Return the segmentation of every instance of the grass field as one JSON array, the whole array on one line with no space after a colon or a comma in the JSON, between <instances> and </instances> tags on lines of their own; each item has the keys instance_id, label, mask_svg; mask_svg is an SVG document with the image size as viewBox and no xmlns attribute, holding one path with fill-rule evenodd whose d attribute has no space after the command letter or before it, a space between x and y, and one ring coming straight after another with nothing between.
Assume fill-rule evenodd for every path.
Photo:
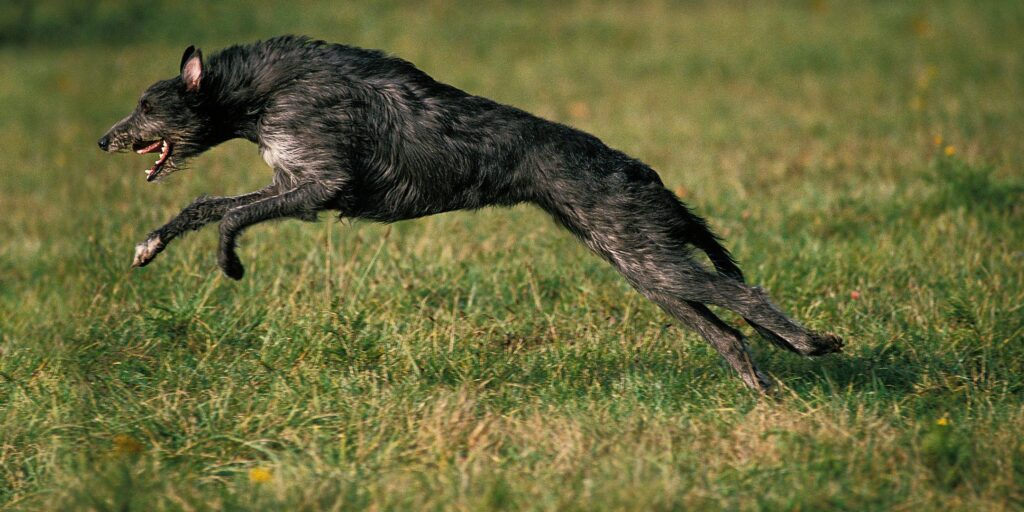
<instances>
[{"instance_id":1,"label":"grass field","mask_svg":"<svg viewBox=\"0 0 1024 512\"><path fill-rule=\"evenodd\" d=\"M1024 508L1024 2L526 2L516 5L468 2L254 4L254 2L37 2L0 7L0 394L0 508L27 510L192 510L196 509L545 510L1007 510ZM249 272L235 283L217 271L215 228L176 241L151 267L129 271L134 245L198 194L244 193L269 181L270 172L249 143L231 142L193 161L192 169L154 186L143 179L148 157L101 155L95 139L130 110L146 85L176 73L181 50L193 42L207 50L290 31L388 51L413 61L440 80L588 131L649 164L724 235L752 281L766 287L784 309L813 328L838 332L849 342L845 354L805 360L752 339L758 361L783 383L777 400L758 399L698 336L679 327L536 209L525 207L454 213L387 226L325 218L319 223L281 222L248 230L239 253Z\"/></svg>"}]
</instances>

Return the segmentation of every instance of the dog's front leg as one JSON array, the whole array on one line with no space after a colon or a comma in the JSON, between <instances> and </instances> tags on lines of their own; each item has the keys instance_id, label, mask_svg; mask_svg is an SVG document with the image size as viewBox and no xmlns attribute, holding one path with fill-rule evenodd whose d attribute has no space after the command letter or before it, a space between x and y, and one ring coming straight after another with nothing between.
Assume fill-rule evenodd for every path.
<instances>
[{"instance_id":1,"label":"dog's front leg","mask_svg":"<svg viewBox=\"0 0 1024 512\"><path fill-rule=\"evenodd\" d=\"M336 194L336 190L322 183L305 183L280 194L255 201L229 210L224 216L220 225L219 265L227 276L237 280L243 276L244 268L235 251L237 238L245 228L257 223L278 218L295 217L306 219L315 218L316 213L324 209L329 202Z\"/></svg>"},{"instance_id":2,"label":"dog's front leg","mask_svg":"<svg viewBox=\"0 0 1024 512\"><path fill-rule=\"evenodd\" d=\"M165 248L170 241L186 232L198 230L207 224L220 220L229 209L238 207L270 196L277 190L276 186L272 185L258 191L242 195L217 197L201 196L186 207L177 215L164 225L150 233L144 241L136 246L132 266L139 267L147 265Z\"/></svg>"}]
</instances>

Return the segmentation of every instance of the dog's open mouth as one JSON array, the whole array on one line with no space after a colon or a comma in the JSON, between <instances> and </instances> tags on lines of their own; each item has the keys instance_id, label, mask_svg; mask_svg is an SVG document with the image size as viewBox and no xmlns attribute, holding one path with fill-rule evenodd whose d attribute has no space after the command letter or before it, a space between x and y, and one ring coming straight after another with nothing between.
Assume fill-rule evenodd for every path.
<instances>
[{"instance_id":1,"label":"dog's open mouth","mask_svg":"<svg viewBox=\"0 0 1024 512\"><path fill-rule=\"evenodd\" d=\"M173 145L165 140L161 139L153 142L140 142L133 145L135 152L139 154L146 154L155 152L159 150L161 154L152 167L145 171L147 177L147 181L151 181L155 179L163 169L165 165L168 161L173 151Z\"/></svg>"}]
</instances>

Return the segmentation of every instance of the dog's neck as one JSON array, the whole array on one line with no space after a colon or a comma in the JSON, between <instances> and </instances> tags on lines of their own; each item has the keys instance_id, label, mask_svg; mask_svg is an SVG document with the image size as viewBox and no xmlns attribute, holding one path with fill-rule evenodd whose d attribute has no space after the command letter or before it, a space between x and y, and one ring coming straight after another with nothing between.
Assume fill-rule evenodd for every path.
<instances>
[{"instance_id":1,"label":"dog's neck","mask_svg":"<svg viewBox=\"0 0 1024 512\"><path fill-rule=\"evenodd\" d=\"M234 138L243 138L255 143L259 137L258 130L260 119L268 103L274 96L274 92L282 88L294 78L273 67L273 63L267 63L263 68L253 68L251 62L244 62L226 55L213 57L209 66L209 79L202 84L210 86L207 91L212 119L217 125L217 131L223 136L225 141Z\"/></svg>"},{"instance_id":2,"label":"dog's neck","mask_svg":"<svg viewBox=\"0 0 1024 512\"><path fill-rule=\"evenodd\" d=\"M236 79L229 82L221 82L214 76L212 91L208 91L209 99L210 116L216 127L215 131L221 139L218 143L235 138L243 138L256 143L258 136L258 123L265 106L252 83L245 84Z\"/></svg>"}]
</instances>

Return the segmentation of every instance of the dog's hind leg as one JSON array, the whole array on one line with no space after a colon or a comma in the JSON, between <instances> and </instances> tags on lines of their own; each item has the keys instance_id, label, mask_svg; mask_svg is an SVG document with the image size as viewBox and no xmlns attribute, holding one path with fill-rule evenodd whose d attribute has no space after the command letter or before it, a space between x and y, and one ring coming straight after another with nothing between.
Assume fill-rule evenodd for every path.
<instances>
[{"instance_id":1,"label":"dog's hind leg","mask_svg":"<svg viewBox=\"0 0 1024 512\"><path fill-rule=\"evenodd\" d=\"M740 332L724 323L703 304L705 295L687 293L687 284L703 273L710 275L700 264L690 258L682 248L673 248L670 244L652 243L650 239L635 231L630 238L626 235L610 237L600 236L600 242L585 238L586 242L609 260L639 292L657 304L664 310L704 337L739 375L748 387L765 393L772 387L772 380L765 374L759 371L748 351L745 339ZM615 249L606 244L607 240L624 240L625 246Z\"/></svg>"},{"instance_id":2,"label":"dog's hind leg","mask_svg":"<svg viewBox=\"0 0 1024 512\"><path fill-rule=\"evenodd\" d=\"M729 251L721 244L719 239L708 227L705 220L696 215L684 204L680 202L668 190L649 191L647 195L655 197L660 195L666 211L674 210L677 218L672 226L671 236L704 251L719 274L735 280L742 284L745 283L743 273ZM747 323L752 326L761 337L779 347L798 353L804 352L793 346L784 338L764 326L749 318L743 318Z\"/></svg>"},{"instance_id":3,"label":"dog's hind leg","mask_svg":"<svg viewBox=\"0 0 1024 512\"><path fill-rule=\"evenodd\" d=\"M696 240L689 240L706 253L719 274L745 284L745 280L742 272L730 254L708 230L703 226L708 235ZM748 318L743 319L764 339L781 348L794 352L800 353L801 351L790 345L788 341L767 328Z\"/></svg>"},{"instance_id":4,"label":"dog's hind leg","mask_svg":"<svg viewBox=\"0 0 1024 512\"><path fill-rule=\"evenodd\" d=\"M805 356L816 356L841 351L843 344L841 338L832 334L822 334L809 330L787 316L774 304L763 290L709 270L682 253L673 255L671 250L658 247L645 255L642 245L637 253L615 254L620 261L612 260L633 285L650 297L652 291L660 295L674 296L687 301L718 306L738 313L764 336L777 345Z\"/></svg>"},{"instance_id":5,"label":"dog's hind leg","mask_svg":"<svg viewBox=\"0 0 1024 512\"><path fill-rule=\"evenodd\" d=\"M201 196L186 207L177 215L164 225L148 234L146 240L137 245L132 267L142 267L149 263L174 239L189 231L196 231L210 223L219 221L229 209L238 207L272 195L277 187L272 185L258 191L246 194L234 196Z\"/></svg>"},{"instance_id":6,"label":"dog's hind leg","mask_svg":"<svg viewBox=\"0 0 1024 512\"><path fill-rule=\"evenodd\" d=\"M228 210L224 215L220 225L219 264L227 276L237 280L244 276L244 268L235 251L237 238L245 228L257 223L269 220L288 217L297 217L305 219L314 219L317 212L323 210L336 194L333 189L321 183L307 182L280 194L268 197Z\"/></svg>"},{"instance_id":7,"label":"dog's hind leg","mask_svg":"<svg viewBox=\"0 0 1024 512\"><path fill-rule=\"evenodd\" d=\"M765 393L769 392L773 385L772 379L758 369L748 351L746 340L740 332L726 324L704 305L700 303L684 301L672 296L653 294L646 295L664 310L698 333L708 341L733 369L737 371L745 384L752 389Z\"/></svg>"},{"instance_id":8,"label":"dog's hind leg","mask_svg":"<svg viewBox=\"0 0 1024 512\"><path fill-rule=\"evenodd\" d=\"M585 244L614 265L633 287L688 324L694 323L680 303L713 304L736 312L755 325L758 331L785 348L804 355L820 355L840 350L842 343L837 336L815 333L801 326L782 313L760 289L748 286L738 279L712 271L689 256L693 246L708 246L713 237L699 218L689 213L656 177L634 168L623 171L617 188L612 178L599 182L577 182L565 189L593 189L584 202L552 196L543 205L557 220L580 237ZM731 261L726 252L714 261L720 266ZM729 362L742 373L739 355ZM738 351L719 341L724 354Z\"/></svg>"},{"instance_id":9,"label":"dog's hind leg","mask_svg":"<svg viewBox=\"0 0 1024 512\"><path fill-rule=\"evenodd\" d=\"M702 219L694 214L668 191L660 186L637 187L635 193L641 196L640 202L652 205L662 204L658 215L648 214L645 222L636 222L645 228L638 231L641 237L645 237L653 247L650 254L643 255L648 268L639 267L662 285L675 289L678 296L701 303L718 305L739 313L764 338L778 346L803 355L821 355L841 350L842 340L837 336L810 331L784 315L761 289L748 286L743 282L743 275L727 250L721 245ZM718 272L712 272L688 258L673 254L673 243L694 246L706 252ZM663 273L656 270L659 265L663 268Z\"/></svg>"},{"instance_id":10,"label":"dog's hind leg","mask_svg":"<svg viewBox=\"0 0 1024 512\"><path fill-rule=\"evenodd\" d=\"M726 308L740 314L760 332L773 340L776 344L805 356L817 356L841 351L843 342L841 338L833 334L818 333L805 328L781 312L764 291L757 287L752 287L728 277L702 269L691 269L684 276L679 285L679 293L689 299Z\"/></svg>"}]
</instances>

